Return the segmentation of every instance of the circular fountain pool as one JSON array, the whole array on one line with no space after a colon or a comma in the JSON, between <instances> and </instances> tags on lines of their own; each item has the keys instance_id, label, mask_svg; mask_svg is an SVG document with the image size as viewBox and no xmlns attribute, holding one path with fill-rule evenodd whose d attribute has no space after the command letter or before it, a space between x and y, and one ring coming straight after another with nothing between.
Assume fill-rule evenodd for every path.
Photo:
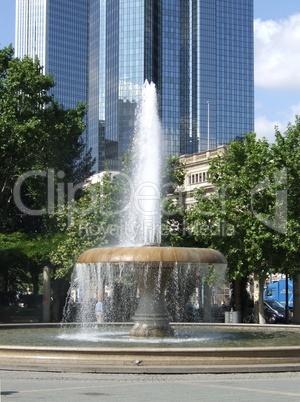
<instances>
[{"instance_id":1,"label":"circular fountain pool","mask_svg":"<svg viewBox=\"0 0 300 402\"><path fill-rule=\"evenodd\" d=\"M146 347L165 348L194 348L227 347L257 347L264 346L273 347L285 345L290 346L300 346L299 328L295 326L279 326L271 325L267 326L251 325L201 324L174 324L174 337L152 338L136 338L129 335L130 324L110 325L103 325L91 324L81 328L76 325L58 326L37 326L33 328L26 325L16 327L11 325L2 326L0 345L35 346L64 347L123 348Z\"/></svg>"},{"instance_id":2,"label":"circular fountain pool","mask_svg":"<svg viewBox=\"0 0 300 402\"><path fill-rule=\"evenodd\" d=\"M279 371L300 371L300 347L299 326L239 324L186 324L188 325L172 324L174 331L174 337L154 338L129 337L130 325L88 325L85 329L72 324L64 327L54 325L5 325L0 326L1 339L0 350L1 369L18 369L48 371L66 371L120 373L193 373Z\"/></svg>"}]
</instances>

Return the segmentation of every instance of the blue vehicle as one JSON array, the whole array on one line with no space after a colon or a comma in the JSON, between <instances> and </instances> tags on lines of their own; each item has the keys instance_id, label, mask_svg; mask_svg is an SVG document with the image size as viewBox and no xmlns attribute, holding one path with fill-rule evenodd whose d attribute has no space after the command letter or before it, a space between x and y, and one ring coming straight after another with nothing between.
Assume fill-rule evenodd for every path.
<instances>
[{"instance_id":1,"label":"blue vehicle","mask_svg":"<svg viewBox=\"0 0 300 402\"><path fill-rule=\"evenodd\" d=\"M285 306L286 304L286 281L285 279L281 279L278 281L276 281L267 285L265 289L264 295L264 299L267 300L276 300L280 303ZM293 282L292 280L288 280L288 305L290 309L293 309Z\"/></svg>"}]
</instances>

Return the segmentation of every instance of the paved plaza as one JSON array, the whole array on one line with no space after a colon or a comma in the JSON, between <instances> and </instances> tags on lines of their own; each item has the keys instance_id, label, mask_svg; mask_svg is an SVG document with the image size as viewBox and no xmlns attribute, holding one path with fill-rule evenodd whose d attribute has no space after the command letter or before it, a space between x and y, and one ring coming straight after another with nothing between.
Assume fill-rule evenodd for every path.
<instances>
[{"instance_id":1,"label":"paved plaza","mask_svg":"<svg viewBox=\"0 0 300 402\"><path fill-rule=\"evenodd\" d=\"M270 400L274 402L288 402L300 400L300 372L241 374L193 374L181 375L109 374L69 373L22 371L10 371L0 370L1 384L1 402L13 400L30 402L35 401L61 401L65 402L105 401L128 401L133 402L137 401L176 402L202 401L206 402L213 401L250 401L256 402Z\"/></svg>"}]
</instances>

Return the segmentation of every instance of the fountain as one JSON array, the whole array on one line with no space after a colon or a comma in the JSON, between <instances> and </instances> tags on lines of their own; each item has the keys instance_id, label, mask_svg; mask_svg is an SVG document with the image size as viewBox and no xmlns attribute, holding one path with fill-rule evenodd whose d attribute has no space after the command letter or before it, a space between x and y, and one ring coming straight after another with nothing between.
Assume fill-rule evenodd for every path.
<instances>
[{"instance_id":1,"label":"fountain","mask_svg":"<svg viewBox=\"0 0 300 402\"><path fill-rule=\"evenodd\" d=\"M130 336L141 337L164 337L173 336L174 332L170 325L165 300L165 290L168 279L176 264L218 265L223 266L227 264L223 255L218 251L211 249L183 248L175 247L162 247L158 245L161 239L160 207L161 147L161 129L157 109L157 101L155 85L146 81L143 88L141 101L137 115L132 155L132 187L134 194L127 210L123 224L124 232L128 234L122 238L121 242L125 246L105 248L96 248L85 251L78 259L77 263L90 264L125 264L131 268L138 284L139 294L139 302L134 318L135 323L130 332Z\"/></svg>"},{"instance_id":2,"label":"fountain","mask_svg":"<svg viewBox=\"0 0 300 402\"><path fill-rule=\"evenodd\" d=\"M103 291L102 277L110 274L110 268L122 270L126 267L135 275L139 290L139 302L133 318L135 323L105 323L106 325L90 322L86 325L87 331L83 332L78 331L79 323L51 324L0 324L1 335L0 356L2 369L14 369L63 371L74 370L86 372L125 373L222 373L277 371L300 371L299 327L295 326L243 324L218 324L214 323L180 324L174 323L170 325L164 296L166 283L173 270L182 264L188 269L195 264L205 273L213 266L219 271L227 265L223 255L216 250L195 248L160 247L160 207L159 190L160 167L159 160L160 128L156 110L156 97L154 85L145 83L142 102L136 132L133 156L135 167L133 185L138 196L126 211L123 227L124 237L118 247L106 247L87 250L78 257L76 276L90 276L94 282L98 280L98 286L89 289L89 282L84 292L89 296ZM140 151L136 150L139 145L148 145ZM139 138L138 133L143 135L147 134L147 138ZM87 306L87 318L90 306ZM139 158L142 165L137 164ZM147 154L151 160L146 159Z\"/></svg>"}]
</instances>

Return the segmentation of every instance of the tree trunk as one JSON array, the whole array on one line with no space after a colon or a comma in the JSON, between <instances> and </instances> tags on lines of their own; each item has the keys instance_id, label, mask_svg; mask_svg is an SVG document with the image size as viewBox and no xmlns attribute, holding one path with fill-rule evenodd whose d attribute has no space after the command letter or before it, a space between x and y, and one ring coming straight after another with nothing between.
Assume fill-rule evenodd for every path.
<instances>
[{"instance_id":1,"label":"tree trunk","mask_svg":"<svg viewBox=\"0 0 300 402\"><path fill-rule=\"evenodd\" d=\"M298 274L293 277L293 323L299 325L300 323L300 274Z\"/></svg>"},{"instance_id":2,"label":"tree trunk","mask_svg":"<svg viewBox=\"0 0 300 402\"><path fill-rule=\"evenodd\" d=\"M53 321L55 322L59 322L62 320L63 316L63 312L66 301L68 289L69 289L69 283L64 279L55 279L57 280L53 281L52 287L53 295Z\"/></svg>"},{"instance_id":3,"label":"tree trunk","mask_svg":"<svg viewBox=\"0 0 300 402\"><path fill-rule=\"evenodd\" d=\"M203 318L204 322L211 322L211 303L212 291L211 287L207 284L205 284L204 287L204 299L203 314Z\"/></svg>"},{"instance_id":4,"label":"tree trunk","mask_svg":"<svg viewBox=\"0 0 300 402\"><path fill-rule=\"evenodd\" d=\"M266 322L264 312L264 292L265 276L260 276L259 279L259 295L258 312L259 324L265 324Z\"/></svg>"},{"instance_id":5,"label":"tree trunk","mask_svg":"<svg viewBox=\"0 0 300 402\"><path fill-rule=\"evenodd\" d=\"M41 269L39 266L30 264L29 271L30 271L31 281L33 287L32 292L34 295L38 295L39 289L39 277L41 273Z\"/></svg>"},{"instance_id":6,"label":"tree trunk","mask_svg":"<svg viewBox=\"0 0 300 402\"><path fill-rule=\"evenodd\" d=\"M51 271L49 267L44 265L43 270L43 323L50 322L50 316L51 296Z\"/></svg>"},{"instance_id":7,"label":"tree trunk","mask_svg":"<svg viewBox=\"0 0 300 402\"><path fill-rule=\"evenodd\" d=\"M234 310L237 311L241 311L241 307L242 303L241 298L241 278L235 278L237 279L233 282L233 286L234 304Z\"/></svg>"}]
</instances>

